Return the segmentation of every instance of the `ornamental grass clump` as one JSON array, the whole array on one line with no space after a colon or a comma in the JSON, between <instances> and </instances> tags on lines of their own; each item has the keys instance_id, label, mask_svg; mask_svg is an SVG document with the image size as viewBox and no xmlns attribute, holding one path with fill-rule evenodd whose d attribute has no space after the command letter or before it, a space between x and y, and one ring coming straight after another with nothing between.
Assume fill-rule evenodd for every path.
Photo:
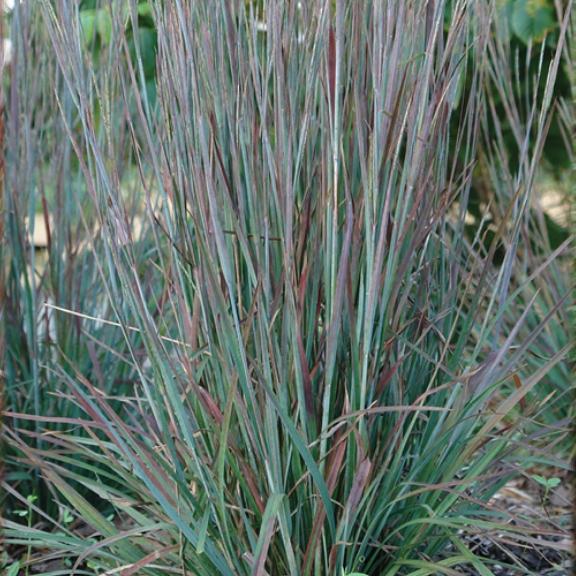
<instances>
[{"instance_id":1,"label":"ornamental grass clump","mask_svg":"<svg viewBox=\"0 0 576 576\"><path fill-rule=\"evenodd\" d=\"M539 534L563 535L561 522L553 531L499 507L491 498L507 481L534 465L563 466L569 416L565 403L573 389L567 365L569 285L564 262L573 238L551 249L533 188L555 104L552 94L562 57L570 7L560 17L553 57L526 80L528 97L515 91L524 69L508 52L496 4L472 1L302 2L127 2L25 2L11 15L15 41L8 106L7 233L10 244L7 411L3 431L8 470L4 485L13 507L33 491L39 499L26 504L35 524L6 518L5 543L22 550L22 567L55 566L53 574L342 575L453 574L462 566L490 575L495 561L475 554L471 538L479 532L533 545ZM45 264L35 271L36 257L23 226L39 205L50 232ZM470 232L469 202L480 181L493 196ZM501 135L503 121L512 125L514 159ZM539 58L545 48L533 44L530 58Z\"/></svg>"}]
</instances>

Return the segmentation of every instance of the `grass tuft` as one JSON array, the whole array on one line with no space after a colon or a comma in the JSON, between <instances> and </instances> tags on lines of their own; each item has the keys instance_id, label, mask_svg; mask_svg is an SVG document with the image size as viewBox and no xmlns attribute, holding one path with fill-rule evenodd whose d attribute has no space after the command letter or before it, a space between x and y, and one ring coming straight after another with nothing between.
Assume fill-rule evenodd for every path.
<instances>
[{"instance_id":1,"label":"grass tuft","mask_svg":"<svg viewBox=\"0 0 576 576\"><path fill-rule=\"evenodd\" d=\"M494 560L475 552L474 537L551 546L567 534L566 518L535 519L503 508L492 497L510 480L544 469L567 470L574 387L569 371L571 282L566 263L574 249L572 235L555 242L538 199L543 150L553 120L569 131L570 102L554 100L557 75L571 63L565 46L572 2L558 16L551 59L544 59L550 44L531 41L522 62L496 4L462 0L363 2L174 2L125 0L76 3L41 1L16 4L9 18L14 51L8 72L4 233L6 237L6 411L2 431L6 451L5 541L27 573L256 575L456 574L464 565L482 575L494 574ZM32 242L36 212L44 218L48 244L41 253ZM13 513L25 505L27 523Z\"/></svg>"}]
</instances>

